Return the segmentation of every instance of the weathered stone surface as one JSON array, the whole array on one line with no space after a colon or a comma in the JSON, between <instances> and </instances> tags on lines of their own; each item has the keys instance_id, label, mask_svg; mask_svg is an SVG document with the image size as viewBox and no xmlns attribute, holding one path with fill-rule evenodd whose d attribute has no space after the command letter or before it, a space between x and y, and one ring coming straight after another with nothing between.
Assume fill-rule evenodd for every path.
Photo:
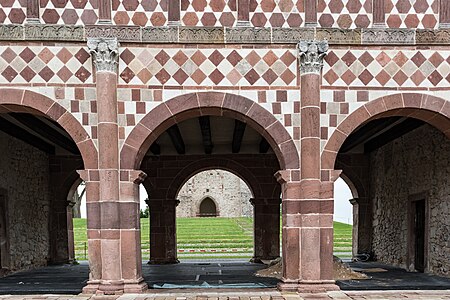
<instances>
[{"instance_id":1,"label":"weathered stone surface","mask_svg":"<svg viewBox=\"0 0 450 300\"><path fill-rule=\"evenodd\" d=\"M98 37L107 38L116 38L120 41L140 41L141 37L140 26L104 26L100 25L96 26L86 26L86 38L94 38Z\"/></svg>"},{"instance_id":2,"label":"weathered stone surface","mask_svg":"<svg viewBox=\"0 0 450 300\"><path fill-rule=\"evenodd\" d=\"M35 24L31 25L25 25L25 39L30 40L52 40L75 41L79 41L84 40L84 27L82 26L56 25L52 25Z\"/></svg>"},{"instance_id":3,"label":"weathered stone surface","mask_svg":"<svg viewBox=\"0 0 450 300\"><path fill-rule=\"evenodd\" d=\"M0 25L0 40L20 40L24 38L23 26L19 25Z\"/></svg>"},{"instance_id":4,"label":"weathered stone surface","mask_svg":"<svg viewBox=\"0 0 450 300\"><path fill-rule=\"evenodd\" d=\"M164 43L177 42L178 40L178 27L146 27L142 29L142 41L145 42L160 43Z\"/></svg>"},{"instance_id":5,"label":"weathered stone surface","mask_svg":"<svg viewBox=\"0 0 450 300\"><path fill-rule=\"evenodd\" d=\"M407 264L408 238L408 198L412 195L424 193L428 202L429 214L428 249L428 265L426 272L443 275L450 276L450 262L448 258L450 254L450 220L448 216L450 209L450 186L447 181L450 176L450 166L448 162L450 158L450 141L440 132L429 125L425 125L384 146L376 151L371 156L371 178L373 210L373 250L377 259L383 262L411 269Z\"/></svg>"},{"instance_id":6,"label":"weathered stone surface","mask_svg":"<svg viewBox=\"0 0 450 300\"><path fill-rule=\"evenodd\" d=\"M348 30L337 28L318 28L316 31L316 39L321 40L327 40L331 44L361 44L361 30Z\"/></svg>"},{"instance_id":7,"label":"weathered stone surface","mask_svg":"<svg viewBox=\"0 0 450 300\"><path fill-rule=\"evenodd\" d=\"M0 188L5 194L7 205L7 236L9 237L10 249L9 269L14 270L26 269L46 265L49 258L49 212L50 208L49 189L49 170L48 155L35 148L3 133L0 133L1 140L0 149L2 156L0 163Z\"/></svg>"},{"instance_id":8,"label":"weathered stone surface","mask_svg":"<svg viewBox=\"0 0 450 300\"><path fill-rule=\"evenodd\" d=\"M362 29L362 43L365 44L415 44L415 30L407 29L389 29L385 28L381 29L372 28L370 29Z\"/></svg>"},{"instance_id":9,"label":"weathered stone surface","mask_svg":"<svg viewBox=\"0 0 450 300\"><path fill-rule=\"evenodd\" d=\"M416 32L416 43L419 44L448 44L450 41L450 29L442 30L422 30L418 29Z\"/></svg>"},{"instance_id":10,"label":"weathered stone surface","mask_svg":"<svg viewBox=\"0 0 450 300\"><path fill-rule=\"evenodd\" d=\"M179 27L179 41L187 43L224 43L224 28L220 27Z\"/></svg>"},{"instance_id":11,"label":"weathered stone surface","mask_svg":"<svg viewBox=\"0 0 450 300\"><path fill-rule=\"evenodd\" d=\"M227 43L270 43L271 37L271 32L269 28L261 28L245 27L240 28L226 28L226 34L225 39Z\"/></svg>"},{"instance_id":12,"label":"weathered stone surface","mask_svg":"<svg viewBox=\"0 0 450 300\"><path fill-rule=\"evenodd\" d=\"M216 203L216 207L220 217L230 217L253 216L253 207L250 202L252 195L247 185L241 179L229 172L218 170L212 170L199 173L187 181L181 189L178 195L178 199L180 203L177 208L177 217L194 217L198 215L201 202L208 197Z\"/></svg>"},{"instance_id":13,"label":"weathered stone surface","mask_svg":"<svg viewBox=\"0 0 450 300\"><path fill-rule=\"evenodd\" d=\"M272 28L272 43L297 43L301 40L310 40L314 39L315 33L314 28Z\"/></svg>"}]
</instances>

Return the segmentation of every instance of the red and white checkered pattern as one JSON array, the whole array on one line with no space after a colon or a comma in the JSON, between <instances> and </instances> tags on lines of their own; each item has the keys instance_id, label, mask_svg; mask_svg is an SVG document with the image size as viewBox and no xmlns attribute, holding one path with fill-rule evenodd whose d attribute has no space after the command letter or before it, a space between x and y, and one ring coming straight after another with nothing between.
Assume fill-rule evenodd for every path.
<instances>
[{"instance_id":1,"label":"red and white checkered pattern","mask_svg":"<svg viewBox=\"0 0 450 300\"><path fill-rule=\"evenodd\" d=\"M0 49L0 83L64 83L77 84L93 82L92 75L92 63L91 58L87 50L81 47L53 47L31 46L2 46Z\"/></svg>"},{"instance_id":2,"label":"red and white checkered pattern","mask_svg":"<svg viewBox=\"0 0 450 300\"><path fill-rule=\"evenodd\" d=\"M330 28L328 27L351 28L368 28L372 22L372 0L319 0L318 5L318 21L320 26Z\"/></svg>"},{"instance_id":3,"label":"red and white checkered pattern","mask_svg":"<svg viewBox=\"0 0 450 300\"><path fill-rule=\"evenodd\" d=\"M450 51L446 50L439 51L425 50L382 50L378 49L362 50L333 50L326 56L323 72L323 85L328 86L373 87L406 87L410 88L419 87L448 87L450 82Z\"/></svg>"},{"instance_id":4,"label":"red and white checkered pattern","mask_svg":"<svg viewBox=\"0 0 450 300\"><path fill-rule=\"evenodd\" d=\"M119 71L120 83L136 84L180 86L296 86L297 65L296 50L276 49L215 49L211 48L193 49L182 49L172 48L166 49L128 48L122 50L120 54Z\"/></svg>"},{"instance_id":5,"label":"red and white checkered pattern","mask_svg":"<svg viewBox=\"0 0 450 300\"><path fill-rule=\"evenodd\" d=\"M0 24L23 24L26 18L26 12L27 0L22 0L19 1L15 0L2 0L0 3Z\"/></svg>"},{"instance_id":6,"label":"red and white checkered pattern","mask_svg":"<svg viewBox=\"0 0 450 300\"><path fill-rule=\"evenodd\" d=\"M112 18L114 23L118 25L136 25L145 27L146 26L162 26L166 25L168 17L168 0L112 0Z\"/></svg>"},{"instance_id":7,"label":"red and white checkered pattern","mask_svg":"<svg viewBox=\"0 0 450 300\"><path fill-rule=\"evenodd\" d=\"M222 26L231 27L235 24L237 17L236 0L181 0L181 15L180 17L182 25L191 26Z\"/></svg>"},{"instance_id":8,"label":"red and white checkered pattern","mask_svg":"<svg viewBox=\"0 0 450 300\"><path fill-rule=\"evenodd\" d=\"M303 25L305 19L304 8L304 1L300 0L250 0L250 21L253 26L258 27L299 27Z\"/></svg>"},{"instance_id":9,"label":"red and white checkered pattern","mask_svg":"<svg viewBox=\"0 0 450 300\"><path fill-rule=\"evenodd\" d=\"M386 18L387 26L391 28L417 28L421 29L426 28L437 28L439 17L438 13L439 11L439 0L385 0ZM444 2L448 0L440 0Z\"/></svg>"},{"instance_id":10,"label":"red and white checkered pattern","mask_svg":"<svg viewBox=\"0 0 450 300\"><path fill-rule=\"evenodd\" d=\"M52 0L40 0L40 7L41 22L47 24L61 24L72 25L74 24L78 25L83 24L88 25L95 24L98 19L98 1L94 0L70 0L66 1Z\"/></svg>"}]
</instances>

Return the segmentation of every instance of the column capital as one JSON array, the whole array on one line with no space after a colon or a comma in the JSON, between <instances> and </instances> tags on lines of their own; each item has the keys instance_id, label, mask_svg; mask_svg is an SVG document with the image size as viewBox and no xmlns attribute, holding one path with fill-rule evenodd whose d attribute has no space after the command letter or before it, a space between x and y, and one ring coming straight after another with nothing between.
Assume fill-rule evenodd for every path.
<instances>
[{"instance_id":1,"label":"column capital","mask_svg":"<svg viewBox=\"0 0 450 300\"><path fill-rule=\"evenodd\" d=\"M116 38L88 38L87 44L89 51L93 58L93 62L96 68L97 72L108 72L117 73L118 59L118 54L119 44Z\"/></svg>"},{"instance_id":2,"label":"column capital","mask_svg":"<svg viewBox=\"0 0 450 300\"><path fill-rule=\"evenodd\" d=\"M307 73L320 74L323 66L323 60L327 53L328 49L328 42L324 40L323 41L313 40L307 41L301 41L298 43L300 70L301 75Z\"/></svg>"}]
</instances>

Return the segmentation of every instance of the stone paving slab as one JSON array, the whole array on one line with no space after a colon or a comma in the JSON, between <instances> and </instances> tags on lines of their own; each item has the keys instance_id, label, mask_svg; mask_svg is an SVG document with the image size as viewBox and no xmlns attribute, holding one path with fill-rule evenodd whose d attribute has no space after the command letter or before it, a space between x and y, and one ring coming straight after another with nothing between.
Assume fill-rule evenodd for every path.
<instances>
[{"instance_id":1,"label":"stone paving slab","mask_svg":"<svg viewBox=\"0 0 450 300\"><path fill-rule=\"evenodd\" d=\"M18 296L6 295L0 296L0 300L319 300L394 300L398 299L433 300L446 300L450 299L450 290L429 291L334 291L326 293L312 294L282 293L275 290L265 291L266 292L256 291L213 292L200 292L200 293L181 291L146 294L128 294L120 296L64 295L26 295Z\"/></svg>"}]
</instances>

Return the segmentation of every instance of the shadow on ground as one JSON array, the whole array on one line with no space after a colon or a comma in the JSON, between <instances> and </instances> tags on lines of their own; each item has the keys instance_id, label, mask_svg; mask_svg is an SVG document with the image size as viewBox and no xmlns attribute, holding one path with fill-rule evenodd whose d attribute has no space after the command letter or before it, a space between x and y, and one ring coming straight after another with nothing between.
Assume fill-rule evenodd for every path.
<instances>
[{"instance_id":1,"label":"shadow on ground","mask_svg":"<svg viewBox=\"0 0 450 300\"><path fill-rule=\"evenodd\" d=\"M350 262L349 265L353 270L362 272L368 275L370 279L362 280L353 280L337 281L337 283L342 290L445 290L450 289L450 278L442 277L428 274L412 272L407 272L406 270L384 264L373 262Z\"/></svg>"},{"instance_id":2,"label":"shadow on ground","mask_svg":"<svg viewBox=\"0 0 450 300\"><path fill-rule=\"evenodd\" d=\"M149 287L155 290L168 289L209 289L213 288L228 289L247 289L274 288L279 280L273 278L255 277L254 273L265 266L258 264L254 264L244 261L216 261L198 262L185 262L174 265L150 265L144 264L143 269L144 276L147 280ZM82 262L78 265L70 265L50 266L34 270L15 273L0 279L0 294L79 294L88 279L88 262ZM365 271L371 278L367 280L350 280L337 282L342 290L439 290L450 289L450 279L421 273L411 273L398 268L388 266L383 264L366 262L368 263L349 263L352 268Z\"/></svg>"}]
</instances>

